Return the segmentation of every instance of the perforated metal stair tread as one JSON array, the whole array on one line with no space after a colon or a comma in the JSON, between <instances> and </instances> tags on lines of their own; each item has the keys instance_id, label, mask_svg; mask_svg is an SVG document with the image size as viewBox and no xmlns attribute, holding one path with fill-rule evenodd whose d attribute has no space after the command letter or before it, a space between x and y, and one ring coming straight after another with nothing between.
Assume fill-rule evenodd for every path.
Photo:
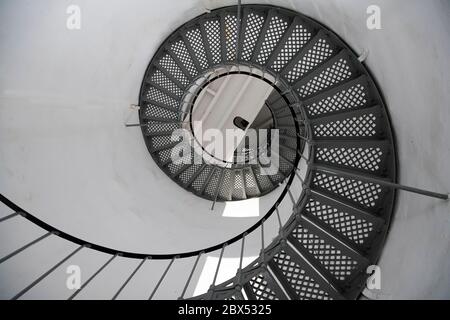
<instances>
[{"instance_id":1,"label":"perforated metal stair tread","mask_svg":"<svg viewBox=\"0 0 450 320\"><path fill-rule=\"evenodd\" d=\"M261 5L243 5L239 22L236 6L214 10L197 18L178 29L160 48L151 62L144 79L146 85L141 92L141 102L147 106L140 111L141 122L149 125L142 128L149 150L163 150L152 155L174 181L197 195L213 201L233 201L263 196L278 187L294 170L293 165L304 144L300 138L311 134L311 163L348 172L396 181L395 151L389 121L384 103L372 78L355 54L339 37L319 23L290 10ZM304 179L309 192L296 206L290 219L283 228L283 236L275 239L265 262L269 267L252 269L245 281L237 284L243 288L240 293L229 287L234 279L215 287L218 291L211 297L219 299L340 299L357 297L367 276L362 270L378 258L393 209L395 194L391 188L312 169ZM172 146L151 138L168 135L179 126L176 122L181 121L180 104L184 92L195 79L203 73L233 65L246 65L266 72L291 89L278 96L272 95L265 101L273 116L274 127L280 130L280 171L273 175L262 174L266 170L261 164L224 168L207 163L179 166L171 164L166 157ZM285 108L293 102L300 100L307 122L294 123L292 114L301 115L301 109ZM304 217L300 223L296 214Z\"/></svg>"}]
</instances>

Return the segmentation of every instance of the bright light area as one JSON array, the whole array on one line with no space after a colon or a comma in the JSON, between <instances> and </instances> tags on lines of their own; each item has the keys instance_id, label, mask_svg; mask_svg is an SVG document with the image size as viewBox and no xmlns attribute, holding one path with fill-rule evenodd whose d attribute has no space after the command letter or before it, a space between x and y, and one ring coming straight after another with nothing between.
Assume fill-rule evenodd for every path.
<instances>
[{"instance_id":1,"label":"bright light area","mask_svg":"<svg viewBox=\"0 0 450 320\"><path fill-rule=\"evenodd\" d=\"M219 257L211 257L207 256L206 260L194 292L194 296L202 294L207 292L213 281L219 259ZM218 275L216 281L216 285L226 281L235 276L239 266L239 262L240 258L238 257L236 258L222 258L220 266ZM243 257L243 267L255 260L258 256L251 256L249 257Z\"/></svg>"},{"instance_id":2,"label":"bright light area","mask_svg":"<svg viewBox=\"0 0 450 320\"><path fill-rule=\"evenodd\" d=\"M259 204L259 198L253 198L248 200L238 201L230 201L225 203L225 207L222 216L225 217L256 217L260 215Z\"/></svg>"}]
</instances>

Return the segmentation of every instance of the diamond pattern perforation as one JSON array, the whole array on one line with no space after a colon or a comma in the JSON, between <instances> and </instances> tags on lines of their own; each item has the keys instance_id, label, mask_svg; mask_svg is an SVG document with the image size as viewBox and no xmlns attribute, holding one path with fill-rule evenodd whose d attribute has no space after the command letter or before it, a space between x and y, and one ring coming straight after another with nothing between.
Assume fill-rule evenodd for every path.
<instances>
[{"instance_id":1,"label":"diamond pattern perforation","mask_svg":"<svg viewBox=\"0 0 450 320\"><path fill-rule=\"evenodd\" d=\"M311 34L306 28L299 24L297 24L294 28L291 34L275 60L271 66L272 69L277 72L287 65L287 64L303 47L307 43L311 37Z\"/></svg>"},{"instance_id":2,"label":"diamond pattern perforation","mask_svg":"<svg viewBox=\"0 0 450 320\"><path fill-rule=\"evenodd\" d=\"M246 192L247 196L256 196L260 193L256 182L253 176L253 175L249 169L246 169L242 172L244 172L245 184L246 188Z\"/></svg>"},{"instance_id":3,"label":"diamond pattern perforation","mask_svg":"<svg viewBox=\"0 0 450 320\"><path fill-rule=\"evenodd\" d=\"M344 235L344 236L357 244L362 245L364 242L370 235L373 230L373 223L360 218L331 206L332 205L324 204L314 199L310 198L305 208L306 212L313 215L325 223L333 229Z\"/></svg>"},{"instance_id":4,"label":"diamond pattern perforation","mask_svg":"<svg viewBox=\"0 0 450 320\"><path fill-rule=\"evenodd\" d=\"M242 43L242 48L241 59L245 61L250 61L253 51L262 28L265 20L264 16L258 14L253 12L252 12L247 15L247 23L244 35L244 39Z\"/></svg>"},{"instance_id":5,"label":"diamond pattern perforation","mask_svg":"<svg viewBox=\"0 0 450 320\"><path fill-rule=\"evenodd\" d=\"M349 199L357 203L366 207L375 207L381 195L382 188L379 184L364 182L355 179L351 179L323 173L316 172L313 181L313 185L335 194Z\"/></svg>"},{"instance_id":6,"label":"diamond pattern perforation","mask_svg":"<svg viewBox=\"0 0 450 320\"><path fill-rule=\"evenodd\" d=\"M172 98L167 95L161 91L153 87L149 87L146 94L146 99L149 100L160 103L166 106L174 108L178 108L179 104L179 102Z\"/></svg>"},{"instance_id":7,"label":"diamond pattern perforation","mask_svg":"<svg viewBox=\"0 0 450 320\"><path fill-rule=\"evenodd\" d=\"M209 20L205 21L204 26L212 57L213 63L217 64L221 62L221 54L220 25L220 21L218 20Z\"/></svg>"},{"instance_id":8,"label":"diamond pattern perforation","mask_svg":"<svg viewBox=\"0 0 450 320\"><path fill-rule=\"evenodd\" d=\"M165 89L170 92L179 97L181 97L183 93L183 91L165 75L159 70L155 70L151 76L150 75L150 80L154 83Z\"/></svg>"},{"instance_id":9,"label":"diamond pattern perforation","mask_svg":"<svg viewBox=\"0 0 450 320\"><path fill-rule=\"evenodd\" d=\"M323 123L313 126L314 137L371 137L377 134L376 126L377 128L377 118L374 113L369 113L358 116L356 116L342 120L333 121L328 123Z\"/></svg>"},{"instance_id":10,"label":"diamond pattern perforation","mask_svg":"<svg viewBox=\"0 0 450 320\"><path fill-rule=\"evenodd\" d=\"M219 196L221 199L230 200L231 200L231 191L233 187L231 177L232 179L232 171L230 170L225 169L225 172L223 178L223 182L220 188L219 192Z\"/></svg>"},{"instance_id":11,"label":"diamond pattern perforation","mask_svg":"<svg viewBox=\"0 0 450 320\"><path fill-rule=\"evenodd\" d=\"M205 47L200 29L196 28L197 29L193 29L186 32L186 37L188 40L191 46L202 69L206 69L209 66L205 50Z\"/></svg>"},{"instance_id":12,"label":"diamond pattern perforation","mask_svg":"<svg viewBox=\"0 0 450 320\"><path fill-rule=\"evenodd\" d=\"M203 188L204 184L205 184L209 174L211 170L211 166L206 166L202 171L196 178L193 182L192 185L192 186L196 192L200 192Z\"/></svg>"},{"instance_id":13,"label":"diamond pattern perforation","mask_svg":"<svg viewBox=\"0 0 450 320\"><path fill-rule=\"evenodd\" d=\"M356 261L342 253L342 251L318 236L312 233L300 224L292 233L293 237L312 255L332 274L339 280L344 281L356 268L358 263Z\"/></svg>"},{"instance_id":14,"label":"diamond pattern perforation","mask_svg":"<svg viewBox=\"0 0 450 320\"><path fill-rule=\"evenodd\" d=\"M178 115L174 112L160 107L152 104L147 104L144 109L144 115L147 117L153 117L162 118L170 120L177 120Z\"/></svg>"},{"instance_id":15,"label":"diamond pattern perforation","mask_svg":"<svg viewBox=\"0 0 450 320\"><path fill-rule=\"evenodd\" d=\"M215 196L216 188L220 178L220 170L218 169L216 169L211 177L207 186L205 190L205 194L206 194L212 198L216 197Z\"/></svg>"},{"instance_id":16,"label":"diamond pattern perforation","mask_svg":"<svg viewBox=\"0 0 450 320\"><path fill-rule=\"evenodd\" d=\"M304 85L297 89L297 90L301 97L306 97L348 79L351 77L352 73L347 61L342 58L335 63L331 66L324 70L322 73L310 80Z\"/></svg>"},{"instance_id":17,"label":"diamond pattern perforation","mask_svg":"<svg viewBox=\"0 0 450 320\"><path fill-rule=\"evenodd\" d=\"M264 40L260 49L260 51L255 61L260 64L264 64L281 38L288 27L288 23L282 18L277 16L273 16L269 23L269 26L267 32L264 36Z\"/></svg>"},{"instance_id":18,"label":"diamond pattern perforation","mask_svg":"<svg viewBox=\"0 0 450 320\"><path fill-rule=\"evenodd\" d=\"M173 59L169 54L165 54L159 61L159 65L183 85L186 86L189 84L189 80L186 77L182 71Z\"/></svg>"},{"instance_id":19,"label":"diamond pattern perforation","mask_svg":"<svg viewBox=\"0 0 450 320\"><path fill-rule=\"evenodd\" d=\"M265 280L263 275L257 275L250 280L249 283L255 296L257 300L279 300L275 293L269 286L267 281Z\"/></svg>"},{"instance_id":20,"label":"diamond pattern perforation","mask_svg":"<svg viewBox=\"0 0 450 320\"><path fill-rule=\"evenodd\" d=\"M228 15L226 16L225 17L225 31L226 51L226 55L227 61L233 61L236 59L237 37L237 17L234 15Z\"/></svg>"},{"instance_id":21,"label":"diamond pattern perforation","mask_svg":"<svg viewBox=\"0 0 450 320\"><path fill-rule=\"evenodd\" d=\"M244 190L245 192L245 187L241 171L237 170L235 171L234 180L234 185L233 189L232 196L234 199L245 199L245 195Z\"/></svg>"},{"instance_id":22,"label":"diamond pattern perforation","mask_svg":"<svg viewBox=\"0 0 450 320\"><path fill-rule=\"evenodd\" d=\"M333 164L337 164L345 166L374 172L380 170L380 166L384 155L381 148L377 147L351 147L347 148L343 147L317 147L315 155L317 161Z\"/></svg>"},{"instance_id":23,"label":"diamond pattern perforation","mask_svg":"<svg viewBox=\"0 0 450 320\"><path fill-rule=\"evenodd\" d=\"M150 133L155 133L169 131L174 131L174 130L179 128L179 125L175 123L164 123L148 121L145 127L147 132Z\"/></svg>"},{"instance_id":24,"label":"diamond pattern perforation","mask_svg":"<svg viewBox=\"0 0 450 320\"><path fill-rule=\"evenodd\" d=\"M302 58L286 75L286 79L291 83L295 82L301 77L324 61L328 58L333 54L333 50L330 45L324 38L318 40L318 41Z\"/></svg>"},{"instance_id":25,"label":"diamond pattern perforation","mask_svg":"<svg viewBox=\"0 0 450 320\"><path fill-rule=\"evenodd\" d=\"M192 178L197 171L201 168L201 164L195 164L191 165L179 175L179 178L182 183L185 184Z\"/></svg>"},{"instance_id":26,"label":"diamond pattern perforation","mask_svg":"<svg viewBox=\"0 0 450 320\"><path fill-rule=\"evenodd\" d=\"M310 116L316 116L349 109L352 109L365 106L368 102L368 97L367 88L362 84L356 84L349 88L341 91L331 96L329 96L323 99L306 106L306 110L307 109Z\"/></svg>"},{"instance_id":27,"label":"diamond pattern perforation","mask_svg":"<svg viewBox=\"0 0 450 320\"><path fill-rule=\"evenodd\" d=\"M188 71L191 76L194 77L198 74L198 72L192 59L183 40L180 40L172 44L171 48L177 57Z\"/></svg>"},{"instance_id":28,"label":"diamond pattern perforation","mask_svg":"<svg viewBox=\"0 0 450 320\"><path fill-rule=\"evenodd\" d=\"M295 262L291 258L287 253L282 250L282 251L274 256L273 260L286 278L287 282L291 285L301 300L331 300L327 292L321 289L318 283L309 275Z\"/></svg>"}]
</instances>

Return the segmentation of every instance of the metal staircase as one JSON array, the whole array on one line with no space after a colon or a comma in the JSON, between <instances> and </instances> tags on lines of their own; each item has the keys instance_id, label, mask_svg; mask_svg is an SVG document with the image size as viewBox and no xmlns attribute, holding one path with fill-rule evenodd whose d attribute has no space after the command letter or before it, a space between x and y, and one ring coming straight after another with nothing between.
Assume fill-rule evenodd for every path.
<instances>
[{"instance_id":1,"label":"metal staircase","mask_svg":"<svg viewBox=\"0 0 450 320\"><path fill-rule=\"evenodd\" d=\"M246 5L222 8L200 16L177 29L161 46L150 63L145 75L140 94L140 125L148 149L158 166L180 186L210 201L231 201L259 197L272 191L280 185L284 188L279 199L257 224L229 241L188 253L161 255L124 252L96 245L67 234L46 224L3 197L1 201L15 212L1 221L21 215L48 232L80 246L106 253L113 257L118 256L137 260L137 267L114 296L115 299L144 262L151 263L150 259L167 259L167 267L156 286L149 293L152 299L172 265L180 259L195 257L195 262L180 297L194 299L356 299L365 285L367 267L377 262L387 233L394 206L396 188L444 198L440 195L396 184L396 152L388 115L382 98L369 72L350 48L335 34L319 23L296 12L271 6ZM199 92L212 80L231 74L245 74L267 81L275 89L266 102L273 118L272 127L280 130L280 171L275 175L261 175L264 166L228 163L174 164L169 156L178 143L171 140L172 132L190 121L190 109ZM201 256L210 252L221 252L213 283L209 291L201 296L186 297L185 293ZM240 263L236 276L221 284L215 284L223 253L229 245L238 241L242 244ZM252 232L261 232L261 252L259 258L243 269L242 262L245 239ZM265 239L264 226L272 215L278 214L282 204L288 202L290 210L288 222L280 222L278 235L270 243ZM18 298L50 274L51 270L13 298ZM34 242L1 259L1 264L31 246ZM300 194L293 194L290 188L296 181L301 187ZM94 285L96 273L88 280Z\"/></svg>"}]
</instances>

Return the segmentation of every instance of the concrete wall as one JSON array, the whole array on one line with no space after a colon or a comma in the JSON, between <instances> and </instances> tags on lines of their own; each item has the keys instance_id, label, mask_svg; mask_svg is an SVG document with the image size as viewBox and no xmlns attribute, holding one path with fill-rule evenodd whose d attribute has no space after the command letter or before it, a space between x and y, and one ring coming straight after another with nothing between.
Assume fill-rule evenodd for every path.
<instances>
[{"instance_id":1,"label":"concrete wall","mask_svg":"<svg viewBox=\"0 0 450 320\"><path fill-rule=\"evenodd\" d=\"M157 168L146 150L139 129L124 129L123 122L129 113L128 105L137 102L139 88L146 66L160 43L173 29L209 8L235 3L235 1L140 0L126 1L49 1L44 5L31 1L11 1L0 3L0 176L0 192L49 223L88 240L123 250L157 252L192 250L224 240L255 222L258 217L234 218L221 216L225 208L219 206L211 213L209 201L200 200L177 186ZM445 192L450 190L449 148L450 90L449 60L450 6L448 1L381 1L293 0L289 1L264 1L297 10L325 24L336 32L357 51L370 50L366 62L379 83L391 114L398 141L400 183ZM381 298L450 298L450 212L448 203L400 192L395 218L380 264L382 271ZM82 10L82 30L70 31L65 27L67 15L65 11L69 4L78 4ZM366 8L371 3L381 7L382 31L366 29ZM22 284L9 280L34 278L24 267L9 277L0 280L12 290L3 293L6 297ZM170 297L179 281L175 268L170 281L161 290L161 298ZM3 252L15 247L17 234L8 234L8 226L2 234ZM56 278L45 285L49 288L63 288L64 271ZM129 297L143 297L150 284L142 280L141 292L130 292ZM125 278L135 262L123 261L122 272ZM45 247L62 253L70 249L56 243ZM256 212L263 212L273 198L261 200ZM253 255L258 245L256 238L248 243ZM23 227L23 236L32 237L31 227ZM114 281L108 281L111 291L121 278L117 275ZM230 258L237 256L238 248L230 249ZM91 258L84 258L92 268L96 266ZM59 291L55 289L47 297L56 297ZM91 295L100 297L105 288ZM4 267L11 271L17 263ZM207 257L200 265L207 266Z\"/></svg>"}]
</instances>

